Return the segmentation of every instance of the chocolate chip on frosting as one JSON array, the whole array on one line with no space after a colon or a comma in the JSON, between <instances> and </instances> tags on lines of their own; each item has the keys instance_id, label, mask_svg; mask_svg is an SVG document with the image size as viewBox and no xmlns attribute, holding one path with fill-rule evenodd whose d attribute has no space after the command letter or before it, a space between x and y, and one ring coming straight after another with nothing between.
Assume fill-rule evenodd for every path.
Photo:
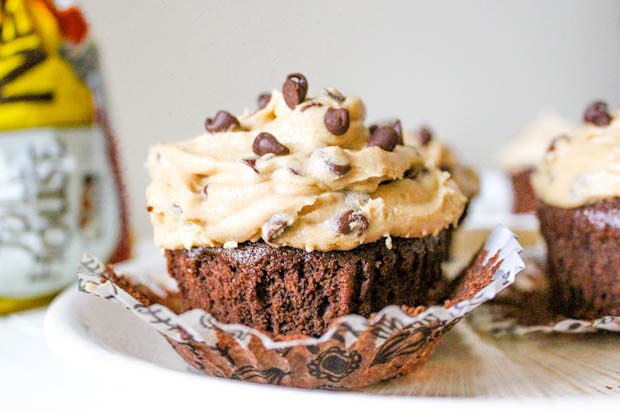
<instances>
[{"instance_id":1,"label":"chocolate chip on frosting","mask_svg":"<svg viewBox=\"0 0 620 413\"><path fill-rule=\"evenodd\" d=\"M334 135L338 136L342 135L348 131L350 124L350 120L349 111L344 108L329 108L326 112L324 116L324 123L328 131Z\"/></svg>"},{"instance_id":2,"label":"chocolate chip on frosting","mask_svg":"<svg viewBox=\"0 0 620 413\"><path fill-rule=\"evenodd\" d=\"M399 140L398 134L394 128L390 126L378 126L372 133L370 140L368 144L369 147L377 146L384 150L388 151L392 151L396 146Z\"/></svg>"},{"instance_id":3,"label":"chocolate chip on frosting","mask_svg":"<svg viewBox=\"0 0 620 413\"><path fill-rule=\"evenodd\" d=\"M235 116L230 113L226 111L221 110L216 113L215 118L207 118L205 121L205 129L210 133L214 133L228 131L240 128L240 124L238 120Z\"/></svg>"},{"instance_id":4,"label":"chocolate chip on frosting","mask_svg":"<svg viewBox=\"0 0 620 413\"><path fill-rule=\"evenodd\" d=\"M260 93L257 99L257 102L259 110L265 108L269 103L271 99L271 94L269 93Z\"/></svg>"},{"instance_id":5,"label":"chocolate chip on frosting","mask_svg":"<svg viewBox=\"0 0 620 413\"><path fill-rule=\"evenodd\" d=\"M397 120L392 121L390 126L392 126L397 133L399 138L399 142L398 143L402 145L403 143L403 133L401 121L399 119L395 119Z\"/></svg>"},{"instance_id":6,"label":"chocolate chip on frosting","mask_svg":"<svg viewBox=\"0 0 620 413\"><path fill-rule=\"evenodd\" d=\"M308 83L306 77L302 74L298 73L294 73L288 75L286 80L283 85L282 90L284 99L287 105L291 109L295 109L295 107L304 101L308 90Z\"/></svg>"},{"instance_id":7,"label":"chocolate chip on frosting","mask_svg":"<svg viewBox=\"0 0 620 413\"><path fill-rule=\"evenodd\" d=\"M331 172L333 172L335 176L341 177L348 174L351 170L351 165L347 163L348 164L346 164L327 163L328 167L329 168Z\"/></svg>"},{"instance_id":8,"label":"chocolate chip on frosting","mask_svg":"<svg viewBox=\"0 0 620 413\"><path fill-rule=\"evenodd\" d=\"M346 234L354 233L358 236L362 235L368 228L369 224L368 220L360 211L349 210L342 213L337 219L337 229L339 233Z\"/></svg>"},{"instance_id":9,"label":"chocolate chip on frosting","mask_svg":"<svg viewBox=\"0 0 620 413\"><path fill-rule=\"evenodd\" d=\"M324 181L328 181L340 178L348 174L352 169L345 151L339 147L332 146L317 149L310 154L309 161L309 170L312 175L317 178Z\"/></svg>"},{"instance_id":10,"label":"chocolate chip on frosting","mask_svg":"<svg viewBox=\"0 0 620 413\"><path fill-rule=\"evenodd\" d=\"M423 126L419 128L418 132L418 136L420 144L424 146L428 144L432 139L433 135L431 130L427 127Z\"/></svg>"},{"instance_id":11,"label":"chocolate chip on frosting","mask_svg":"<svg viewBox=\"0 0 620 413\"><path fill-rule=\"evenodd\" d=\"M270 153L277 155L285 155L290 153L289 149L278 141L273 135L267 132L260 132L256 137L253 142L252 148L254 153L260 156Z\"/></svg>"},{"instance_id":12,"label":"chocolate chip on frosting","mask_svg":"<svg viewBox=\"0 0 620 413\"><path fill-rule=\"evenodd\" d=\"M283 214L276 214L263 224L261 228L262 237L268 242L272 241L281 235L290 224L292 218L287 215Z\"/></svg>"},{"instance_id":13,"label":"chocolate chip on frosting","mask_svg":"<svg viewBox=\"0 0 620 413\"><path fill-rule=\"evenodd\" d=\"M301 112L303 112L313 107L322 107L323 105L322 103L318 102L310 102L308 103L303 105L300 109Z\"/></svg>"},{"instance_id":14,"label":"chocolate chip on frosting","mask_svg":"<svg viewBox=\"0 0 620 413\"><path fill-rule=\"evenodd\" d=\"M405 177L409 179L416 179L429 173L430 172L428 168L426 166L422 165L417 165L405 172Z\"/></svg>"},{"instance_id":15,"label":"chocolate chip on frosting","mask_svg":"<svg viewBox=\"0 0 620 413\"><path fill-rule=\"evenodd\" d=\"M376 131L378 127L383 126L389 126L393 128L396 132L398 136L398 144L403 144L403 138L402 125L399 119L390 120L381 122L369 126L369 131L371 135Z\"/></svg>"},{"instance_id":16,"label":"chocolate chip on frosting","mask_svg":"<svg viewBox=\"0 0 620 413\"><path fill-rule=\"evenodd\" d=\"M345 101L345 96L335 88L328 88L324 90L325 94L338 103L341 103Z\"/></svg>"},{"instance_id":17,"label":"chocolate chip on frosting","mask_svg":"<svg viewBox=\"0 0 620 413\"><path fill-rule=\"evenodd\" d=\"M611 123L612 117L609 112L608 106L606 102L602 101L594 101L587 107L584 113L584 121L595 125L600 127L609 125Z\"/></svg>"},{"instance_id":18,"label":"chocolate chip on frosting","mask_svg":"<svg viewBox=\"0 0 620 413\"><path fill-rule=\"evenodd\" d=\"M252 169L254 170L254 172L258 173L258 171L256 168L256 159L252 158L245 158L247 159L242 159L242 163L243 163L248 166Z\"/></svg>"}]
</instances>

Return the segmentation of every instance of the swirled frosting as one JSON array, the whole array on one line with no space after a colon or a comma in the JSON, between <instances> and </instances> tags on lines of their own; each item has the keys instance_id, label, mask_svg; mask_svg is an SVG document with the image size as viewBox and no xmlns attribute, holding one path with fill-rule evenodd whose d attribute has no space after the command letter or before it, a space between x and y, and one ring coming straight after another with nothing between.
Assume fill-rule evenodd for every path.
<instances>
[{"instance_id":1,"label":"swirled frosting","mask_svg":"<svg viewBox=\"0 0 620 413\"><path fill-rule=\"evenodd\" d=\"M503 169L512 173L516 173L533 168L542 160L549 145L556 137L567 133L573 128L571 124L556 115L550 114L541 114L524 130L519 137L503 149L499 156L499 161L500 165Z\"/></svg>"},{"instance_id":2,"label":"swirled frosting","mask_svg":"<svg viewBox=\"0 0 620 413\"><path fill-rule=\"evenodd\" d=\"M156 244L165 249L188 249L196 246L233 247L242 242L263 239L273 246L289 246L310 251L348 250L386 237L424 237L456 224L464 209L465 199L448 173L427 164L415 148L399 144L391 151L369 145L370 133L364 124L365 109L361 99L354 97L340 98L333 90L304 101L292 109L286 104L282 94L274 90L264 109L238 116L239 127L232 130L198 136L194 139L157 145L152 148L147 163L152 179L147 195ZM253 151L253 143L257 135L267 131L289 150L287 154L257 156ZM346 108L351 122L345 133L337 136L327 130L324 119L329 108Z\"/></svg>"},{"instance_id":3,"label":"swirled frosting","mask_svg":"<svg viewBox=\"0 0 620 413\"><path fill-rule=\"evenodd\" d=\"M426 142L421 138L419 131L405 131L403 135L405 144L416 148L425 159L440 169L449 172L461 191L465 196L469 200L478 194L480 189L479 178L475 170L471 167L462 163L453 150L439 139L433 137L430 141Z\"/></svg>"},{"instance_id":4,"label":"swirled frosting","mask_svg":"<svg viewBox=\"0 0 620 413\"><path fill-rule=\"evenodd\" d=\"M535 172L532 176L532 183L537 197L547 204L562 208L572 208L584 206L602 199L620 196L620 111L617 111L609 125L601 127L590 124L584 125L563 138L556 139Z\"/></svg>"}]
</instances>

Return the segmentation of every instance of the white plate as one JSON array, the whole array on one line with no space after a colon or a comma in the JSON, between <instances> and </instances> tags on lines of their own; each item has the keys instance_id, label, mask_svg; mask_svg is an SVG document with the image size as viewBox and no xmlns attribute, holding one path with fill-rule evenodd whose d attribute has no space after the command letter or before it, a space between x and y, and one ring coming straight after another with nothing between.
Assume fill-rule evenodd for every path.
<instances>
[{"instance_id":1,"label":"white plate","mask_svg":"<svg viewBox=\"0 0 620 413\"><path fill-rule=\"evenodd\" d=\"M537 397L553 398L589 395L620 395L620 335L560 335L538 334L524 337L496 338L478 333L464 320L443 341L430 361L411 375L366 389L366 393L400 395L465 397L459 403L478 405L478 400L485 400L486 407L490 398ZM348 399L368 399L364 403L445 403L450 399L428 399L408 397L377 398L359 393L343 393L293 390L274 386L250 384L204 376L192 370L152 328L118 305L77 291L75 287L66 291L53 302L46 317L46 334L49 345L63 359L74 366L114 377L114 381L136 387L158 388L157 397L176 397L181 389L188 401L209 391L210 396L227 400L242 391L244 395L255 394L259 399L275 397L292 402L307 399L314 407L318 404L349 403ZM123 271L140 274L153 267L153 259L146 260L142 258L123 264ZM235 403L257 403L244 397Z\"/></svg>"},{"instance_id":2,"label":"white plate","mask_svg":"<svg viewBox=\"0 0 620 413\"><path fill-rule=\"evenodd\" d=\"M268 385L259 385L209 377L196 373L184 363L163 338L129 312L114 304L79 292L74 288L66 291L53 302L46 317L46 334L49 345L64 361L79 369L100 372L103 377L113 377L117 384L130 385L139 392L141 388L148 388L148 397L164 402L182 397L185 404L204 404L205 394L215 406L233 402L236 408L273 408L273 399L280 406L311 406L310 412L326 408L347 408L360 403L369 409L386 408L396 406L426 408L452 405L457 401L462 411L496 411L500 406L504 412L514 406L513 397L540 396L518 402L520 411L527 405L565 404L571 406L618 403L619 398L540 398L546 396L575 396L581 394L620 394L620 337L540 336L536 339L524 338L518 341L488 338L482 341L466 324L456 329L447 336L429 363L412 375L372 387L368 392L396 395L416 394L444 396L448 393L464 396L477 394L480 398L379 397L364 393L297 390ZM571 361L565 359L563 348L570 353L578 350L581 341L583 348L580 357ZM546 355L541 349L554 350ZM519 361L525 353L528 358Z\"/></svg>"},{"instance_id":3,"label":"white plate","mask_svg":"<svg viewBox=\"0 0 620 413\"><path fill-rule=\"evenodd\" d=\"M102 377L102 387L113 393L110 388L130 388L136 399L160 405L178 405L212 407L277 411L282 408L288 411L335 411L340 408L362 407L366 410L397 408L417 409L458 406L460 411L521 411L525 408L552 405L572 411L574 407L616 405L620 399L615 397L579 397L586 395L620 395L620 335L577 336L561 335L536 335L518 338L495 338L478 334L465 322L460 323L443 341L430 361L412 374L356 393L348 392L307 391L267 385L258 385L204 376L191 369L154 330L118 305L81 293L75 287L64 292L50 306L46 319L46 337L51 348L64 360L77 368ZM123 270L132 273L153 272L162 265L161 257L152 246L140 251L137 259L125 264ZM475 208L473 227L485 227L477 216L493 213L493 201L484 196ZM495 210L498 215L507 216L504 212ZM521 398L517 406L512 398ZM380 398L375 394L392 395Z\"/></svg>"}]
</instances>

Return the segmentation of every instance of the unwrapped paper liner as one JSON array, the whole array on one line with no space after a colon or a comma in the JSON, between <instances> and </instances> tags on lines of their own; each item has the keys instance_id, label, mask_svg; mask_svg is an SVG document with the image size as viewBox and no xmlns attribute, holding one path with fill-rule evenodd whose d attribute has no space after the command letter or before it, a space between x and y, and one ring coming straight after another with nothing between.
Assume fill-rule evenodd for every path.
<instances>
[{"instance_id":1,"label":"unwrapped paper liner","mask_svg":"<svg viewBox=\"0 0 620 413\"><path fill-rule=\"evenodd\" d=\"M318 338L295 336L274 338L246 326L220 323L206 311L195 309L179 314L160 304L145 306L124 290L109 280L110 270L93 257L85 256L78 269L79 289L117 303L127 308L163 335L181 356L197 369L213 376L307 388L349 389L362 387L405 374L422 364L431 354L439 339L462 318L481 304L492 299L501 291L514 282L516 274L524 268L524 263L519 254L522 249L515 237L506 227L499 226L492 231L483 249L463 276L464 281L444 306L434 306L409 313L392 304L368 319L357 315L348 315L336 320L328 331Z\"/></svg>"},{"instance_id":2,"label":"unwrapped paper liner","mask_svg":"<svg viewBox=\"0 0 620 413\"><path fill-rule=\"evenodd\" d=\"M620 332L620 316L605 316L592 320L583 320L568 318L553 312L550 305L551 291L546 279L544 267L547 255L543 244L538 244L527 248L523 254L527 269L520 276L518 281L507 291L496 300L483 306L467 320L479 331L499 335L513 334L522 335L533 333L562 333L577 334L601 332Z\"/></svg>"}]
</instances>

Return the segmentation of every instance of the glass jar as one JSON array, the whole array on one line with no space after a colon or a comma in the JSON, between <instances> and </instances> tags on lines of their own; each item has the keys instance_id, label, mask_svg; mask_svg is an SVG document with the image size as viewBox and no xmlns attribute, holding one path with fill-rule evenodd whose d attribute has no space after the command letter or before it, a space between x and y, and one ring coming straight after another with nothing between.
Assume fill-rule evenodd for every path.
<instances>
[{"instance_id":1,"label":"glass jar","mask_svg":"<svg viewBox=\"0 0 620 413\"><path fill-rule=\"evenodd\" d=\"M75 279L75 267L84 252L93 253L111 261L119 261L129 257L131 249L123 184L121 178L115 141L107 122L96 49L88 36L88 27L79 10L73 6L59 10L51 0L4 0L0 7L0 314L42 304Z\"/></svg>"}]
</instances>

